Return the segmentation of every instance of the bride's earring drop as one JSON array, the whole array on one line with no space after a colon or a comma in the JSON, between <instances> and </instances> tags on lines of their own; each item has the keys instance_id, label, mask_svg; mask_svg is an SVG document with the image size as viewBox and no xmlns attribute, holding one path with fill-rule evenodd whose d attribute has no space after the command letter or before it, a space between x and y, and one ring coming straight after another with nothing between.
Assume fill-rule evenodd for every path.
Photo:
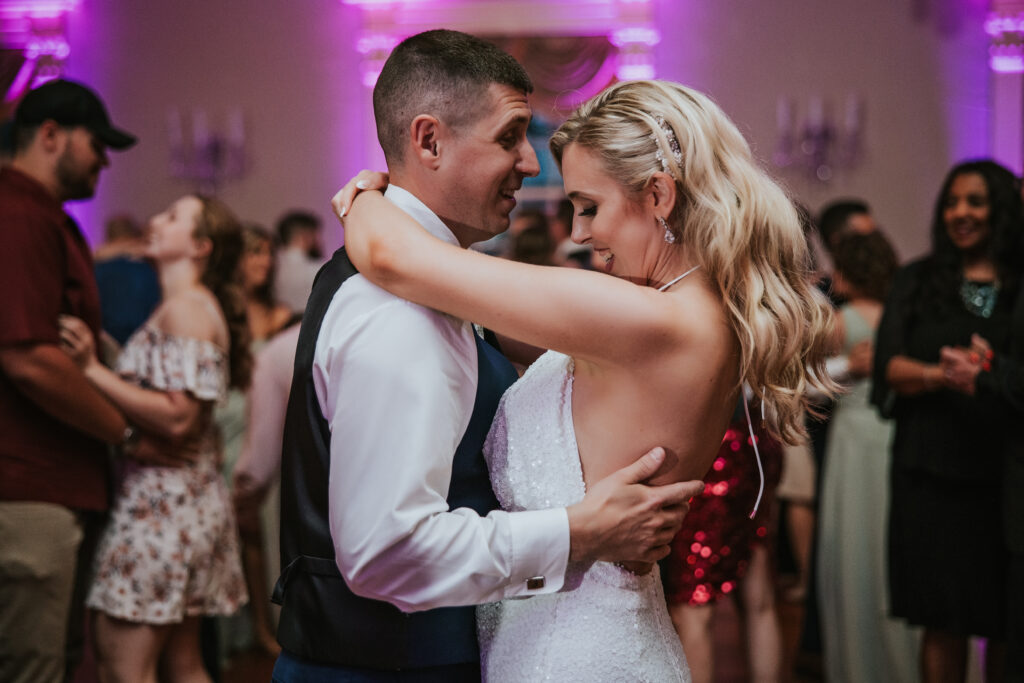
<instances>
[{"instance_id":1,"label":"bride's earring drop","mask_svg":"<svg viewBox=\"0 0 1024 683\"><path fill-rule=\"evenodd\" d=\"M676 239L675 234L671 230L664 218L659 216L658 219L659 222L664 231L664 241L669 244L675 243Z\"/></svg>"}]
</instances>

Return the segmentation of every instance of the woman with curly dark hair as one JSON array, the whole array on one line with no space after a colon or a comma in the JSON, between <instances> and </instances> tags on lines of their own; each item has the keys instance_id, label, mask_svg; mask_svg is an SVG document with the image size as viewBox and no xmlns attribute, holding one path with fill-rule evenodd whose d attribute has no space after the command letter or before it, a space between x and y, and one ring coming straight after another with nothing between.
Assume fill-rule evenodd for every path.
<instances>
[{"instance_id":1,"label":"woman with curly dark hair","mask_svg":"<svg viewBox=\"0 0 1024 683\"><path fill-rule=\"evenodd\" d=\"M965 679L968 636L979 635L989 640L988 679L998 678L1002 658L1006 557L1001 535L1000 482L1002 444L1008 428L1004 405L987 397L961 393L939 362L942 347L969 346L974 333L988 340L996 351L1006 350L1020 267L1017 245L1023 228L1019 182L1008 170L989 160L960 163L948 173L938 197L932 227L932 252L898 272L878 330L872 401L895 420L889 548L892 614L924 627L921 655L923 681Z\"/></svg>"},{"instance_id":2,"label":"woman with curly dark hair","mask_svg":"<svg viewBox=\"0 0 1024 683\"><path fill-rule=\"evenodd\" d=\"M264 531L260 507L249 505L236 506L242 550L242 558L248 590L253 598L247 609L221 626L220 642L225 654L249 648L253 643L274 656L280 651L274 636L270 607L268 581L265 575ZM254 359L270 339L285 327L293 315L289 307L281 303L275 296L275 246L273 238L260 225L248 224L242 230L244 248L238 264L238 282L244 296L251 343L250 350ZM214 413L222 444L222 471L227 482L233 481L235 465L240 456L249 420L249 389L232 388L225 400L218 403ZM276 510L267 510L266 514L276 516Z\"/></svg>"}]
</instances>

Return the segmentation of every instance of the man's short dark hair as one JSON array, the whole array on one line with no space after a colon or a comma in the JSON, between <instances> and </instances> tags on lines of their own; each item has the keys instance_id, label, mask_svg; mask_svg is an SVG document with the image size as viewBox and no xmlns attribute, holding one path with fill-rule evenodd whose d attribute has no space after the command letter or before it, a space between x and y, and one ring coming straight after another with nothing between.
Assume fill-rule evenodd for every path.
<instances>
[{"instance_id":1,"label":"man's short dark hair","mask_svg":"<svg viewBox=\"0 0 1024 683\"><path fill-rule=\"evenodd\" d=\"M820 234L825 247L831 251L838 236L846 227L850 217L857 214L870 214L870 206L862 200L856 199L845 199L829 203L822 210L817 225Z\"/></svg>"},{"instance_id":2,"label":"man's short dark hair","mask_svg":"<svg viewBox=\"0 0 1024 683\"><path fill-rule=\"evenodd\" d=\"M475 122L488 102L485 91L492 84L506 85L527 94L533 91L533 85L525 70L514 58L491 43L468 34L444 29L424 32L407 38L396 47L385 63L373 92L373 102L378 138L389 166L401 164L409 126L414 118L423 113L436 117L448 126L455 128Z\"/></svg>"},{"instance_id":3,"label":"man's short dark hair","mask_svg":"<svg viewBox=\"0 0 1024 683\"><path fill-rule=\"evenodd\" d=\"M287 213L278 220L276 227L279 243L283 245L287 245L296 231L305 229L315 231L320 229L321 223L320 219L317 215L310 212L298 210L294 210Z\"/></svg>"}]
</instances>

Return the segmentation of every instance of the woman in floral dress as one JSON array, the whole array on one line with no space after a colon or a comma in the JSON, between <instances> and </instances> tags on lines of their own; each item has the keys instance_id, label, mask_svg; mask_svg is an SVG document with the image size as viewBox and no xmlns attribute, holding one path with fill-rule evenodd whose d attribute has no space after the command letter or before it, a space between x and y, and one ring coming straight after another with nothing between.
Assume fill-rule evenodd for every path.
<instances>
[{"instance_id":1,"label":"woman in floral dress","mask_svg":"<svg viewBox=\"0 0 1024 683\"><path fill-rule=\"evenodd\" d=\"M164 301L126 345L114 372L98 362L93 351L94 339L81 322L70 317L61 321L64 349L82 366L86 376L124 412L129 422L148 434L177 445L181 466L159 466L125 457L112 516L97 551L94 582L86 603L94 612L97 657L102 680L156 681L158 666L164 680L208 680L201 664L198 633L200 616L231 614L247 600L230 498L219 472L219 444L210 412L230 386L246 386L251 362L243 301L234 279L243 245L241 227L228 209L215 200L188 194L152 219L148 254L158 266Z\"/></svg>"}]
</instances>

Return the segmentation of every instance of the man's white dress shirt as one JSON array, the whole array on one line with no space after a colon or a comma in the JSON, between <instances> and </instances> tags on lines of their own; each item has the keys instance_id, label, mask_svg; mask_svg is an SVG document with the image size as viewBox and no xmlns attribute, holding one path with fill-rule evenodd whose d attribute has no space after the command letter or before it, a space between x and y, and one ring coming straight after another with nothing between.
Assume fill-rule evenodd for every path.
<instances>
[{"instance_id":1,"label":"man's white dress shirt","mask_svg":"<svg viewBox=\"0 0 1024 683\"><path fill-rule=\"evenodd\" d=\"M390 602L406 611L492 602L509 597L555 592L562 587L569 551L568 517L564 508L510 513L498 510L483 517L468 509L448 510L447 497L454 454L470 421L477 387L477 351L470 323L399 298L356 275L343 282L326 312L315 350L313 373L318 402L331 429L329 499L329 519L338 567L352 591L362 596ZM392 184L384 195L438 238L457 245L456 238L440 219L412 194Z\"/></svg>"}]
</instances>

